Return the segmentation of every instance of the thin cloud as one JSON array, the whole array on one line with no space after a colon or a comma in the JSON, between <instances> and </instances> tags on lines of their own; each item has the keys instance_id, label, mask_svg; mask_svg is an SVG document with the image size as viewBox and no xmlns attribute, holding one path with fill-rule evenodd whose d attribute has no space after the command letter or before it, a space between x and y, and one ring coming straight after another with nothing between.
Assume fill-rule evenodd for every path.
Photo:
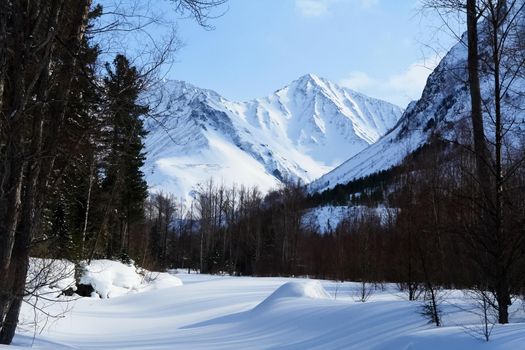
<instances>
[{"instance_id":1,"label":"thin cloud","mask_svg":"<svg viewBox=\"0 0 525 350\"><path fill-rule=\"evenodd\" d=\"M357 0L359 3L361 7L366 8L370 8L377 5L379 2L379 0Z\"/></svg>"},{"instance_id":2,"label":"thin cloud","mask_svg":"<svg viewBox=\"0 0 525 350\"><path fill-rule=\"evenodd\" d=\"M343 0L295 0L295 6L300 14L306 17L320 17L325 15L330 12L330 7L334 4ZM350 1L354 4L358 5L359 7L367 9L373 7L379 3L379 0L344 0L345 1Z\"/></svg>"},{"instance_id":3,"label":"thin cloud","mask_svg":"<svg viewBox=\"0 0 525 350\"><path fill-rule=\"evenodd\" d=\"M328 13L328 1L324 0L296 0L295 3L296 8L303 16L310 17L318 17L324 15Z\"/></svg>"},{"instance_id":4,"label":"thin cloud","mask_svg":"<svg viewBox=\"0 0 525 350\"><path fill-rule=\"evenodd\" d=\"M413 63L406 69L402 71L383 78L371 76L365 72L359 71L352 72L345 78L340 81L340 85L350 88L359 92L391 102L405 108L410 101L420 98L423 89L430 74L439 62L439 58L436 54L436 56L426 60Z\"/></svg>"}]
</instances>

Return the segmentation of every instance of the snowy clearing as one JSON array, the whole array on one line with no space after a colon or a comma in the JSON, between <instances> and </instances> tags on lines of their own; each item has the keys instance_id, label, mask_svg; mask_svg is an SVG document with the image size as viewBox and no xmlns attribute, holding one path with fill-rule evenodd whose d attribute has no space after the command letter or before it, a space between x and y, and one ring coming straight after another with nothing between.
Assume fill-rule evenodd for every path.
<instances>
[{"instance_id":1,"label":"snowy clearing","mask_svg":"<svg viewBox=\"0 0 525 350\"><path fill-rule=\"evenodd\" d=\"M445 327L437 328L429 324L420 314L420 303L406 301L404 294L398 292L394 285L377 288L366 303L356 302L360 285L356 283L341 283L306 279L233 277L177 273L177 277L164 273L140 280L132 278L134 272L123 264L102 260L93 262L86 275L98 284L102 283L106 298L73 298L67 303L55 303L46 307L48 312L68 311L63 318L51 320L41 334L36 334L31 324L34 317L33 311L27 304L23 312L22 326L11 348L25 348L32 345L36 349L383 349L518 349L525 341L525 324L517 323L495 327L489 344L481 340L479 317L468 310L473 310L471 302L459 292L447 292L443 310ZM512 322L524 321L521 306L515 303Z\"/></svg>"}]
</instances>

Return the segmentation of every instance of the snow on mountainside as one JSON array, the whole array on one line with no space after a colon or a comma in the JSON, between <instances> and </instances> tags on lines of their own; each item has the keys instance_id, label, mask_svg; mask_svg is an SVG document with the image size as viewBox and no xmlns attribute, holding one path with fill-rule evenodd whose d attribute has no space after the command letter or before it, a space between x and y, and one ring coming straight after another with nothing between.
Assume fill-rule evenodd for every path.
<instances>
[{"instance_id":1,"label":"snow on mountainside","mask_svg":"<svg viewBox=\"0 0 525 350\"><path fill-rule=\"evenodd\" d=\"M365 206L321 206L306 210L302 218L302 226L316 228L321 233L326 233L333 232L343 220L351 218L355 220L361 219L367 215L372 215L379 218L381 224L385 225L392 219L396 217L398 213L398 209L394 208L388 208L384 206L380 206L373 208Z\"/></svg>"},{"instance_id":2,"label":"snow on mountainside","mask_svg":"<svg viewBox=\"0 0 525 350\"><path fill-rule=\"evenodd\" d=\"M332 188L338 184L345 184L352 180L372 174L381 170L385 170L401 163L403 158L427 142L433 133L438 132L443 137L454 140L457 136L458 125L463 124L468 126L470 118L470 97L467 82L467 56L466 37L465 37L450 50L427 80L421 99L410 104L395 127L378 141L357 154L332 171L312 182L309 186L310 192L320 192ZM525 93L525 85L522 79L513 80L504 106L510 114L518 117L512 122L513 132L519 133L524 130L523 105L524 99L518 95ZM481 76L482 94L486 97L490 96L492 83L489 76ZM487 114L486 128L490 123L490 118Z\"/></svg>"},{"instance_id":3,"label":"snow on mountainside","mask_svg":"<svg viewBox=\"0 0 525 350\"><path fill-rule=\"evenodd\" d=\"M161 189L184 197L211 178L217 183L257 186L264 191L277 186L283 179L300 179L306 183L324 174L376 141L395 125L402 113L402 109L389 103L368 97L340 86L309 73L267 97L246 102L232 102L212 91L198 88L182 81L169 81L164 85L163 100L166 110L163 125L153 124L149 125L150 133L146 141L148 156L145 170L148 182L153 189Z\"/></svg>"}]
</instances>

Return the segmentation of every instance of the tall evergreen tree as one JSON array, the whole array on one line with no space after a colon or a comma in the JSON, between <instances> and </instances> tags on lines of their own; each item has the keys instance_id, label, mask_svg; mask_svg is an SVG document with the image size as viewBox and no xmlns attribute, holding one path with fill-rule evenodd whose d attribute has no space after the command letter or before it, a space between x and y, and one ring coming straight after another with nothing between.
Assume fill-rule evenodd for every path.
<instances>
[{"instance_id":1,"label":"tall evergreen tree","mask_svg":"<svg viewBox=\"0 0 525 350\"><path fill-rule=\"evenodd\" d=\"M62 197L57 201L54 211L53 210L52 231L56 242L55 247L55 254L60 258L70 258L72 253L73 243L71 232L67 224L66 217L66 206L64 202L64 198Z\"/></svg>"},{"instance_id":2,"label":"tall evergreen tree","mask_svg":"<svg viewBox=\"0 0 525 350\"><path fill-rule=\"evenodd\" d=\"M100 160L102 149L101 143L102 134L100 130L102 126L101 111L103 89L97 82L97 62L100 50L98 45L94 44L91 32L94 21L102 14L102 7L98 5L90 11L87 32L82 39L78 54L78 62L72 82L66 114L64 132L54 137L60 137L61 153L57 159L57 163L61 165L63 175L55 179L55 186L50 204L61 201L67 214L66 222L72 241L71 251L67 257L76 260L81 260L85 258L87 240L93 236L93 232L97 230L100 216L96 201L100 195L100 190L97 167ZM51 207L48 213L52 216L55 208Z\"/></svg>"},{"instance_id":3,"label":"tall evergreen tree","mask_svg":"<svg viewBox=\"0 0 525 350\"><path fill-rule=\"evenodd\" d=\"M148 107L139 104L138 100L140 92L143 88L144 82L136 68L131 66L127 58L119 53L113 61L113 67L106 63L107 76L104 80L105 90L107 101L108 144L109 148L105 160L105 178L103 182L103 189L107 192L108 209L107 228L106 255L111 256L128 250L130 229L143 218L144 201L147 197L147 184L144 178L144 174L141 170L145 160L145 156L143 138L147 135L142 118L148 111Z\"/></svg>"}]
</instances>

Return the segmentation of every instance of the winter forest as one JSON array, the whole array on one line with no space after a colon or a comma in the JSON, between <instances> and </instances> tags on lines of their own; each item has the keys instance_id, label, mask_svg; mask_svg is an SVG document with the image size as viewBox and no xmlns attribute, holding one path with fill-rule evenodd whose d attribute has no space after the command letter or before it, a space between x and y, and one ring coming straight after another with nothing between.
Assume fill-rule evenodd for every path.
<instances>
[{"instance_id":1,"label":"winter forest","mask_svg":"<svg viewBox=\"0 0 525 350\"><path fill-rule=\"evenodd\" d=\"M82 349L525 349L525 0L417 0L417 11L453 40L426 75L417 99L402 106L310 73L302 76L269 95L241 102L177 78L178 54L193 42L179 29L187 22L211 39L230 18L239 15L240 0L93 1L89 0L0 0L0 344L0 348ZM327 6L339 6L337 0L271 0L277 27L283 11L303 9L308 16L331 16ZM389 1L347 1L368 11ZM243 13L244 21L260 21L256 10ZM207 75L221 67L198 67ZM438 51L430 41L419 45ZM362 37L373 34L353 27ZM250 0L242 6L261 6ZM249 55L239 48L235 56Z\"/></svg>"}]
</instances>

